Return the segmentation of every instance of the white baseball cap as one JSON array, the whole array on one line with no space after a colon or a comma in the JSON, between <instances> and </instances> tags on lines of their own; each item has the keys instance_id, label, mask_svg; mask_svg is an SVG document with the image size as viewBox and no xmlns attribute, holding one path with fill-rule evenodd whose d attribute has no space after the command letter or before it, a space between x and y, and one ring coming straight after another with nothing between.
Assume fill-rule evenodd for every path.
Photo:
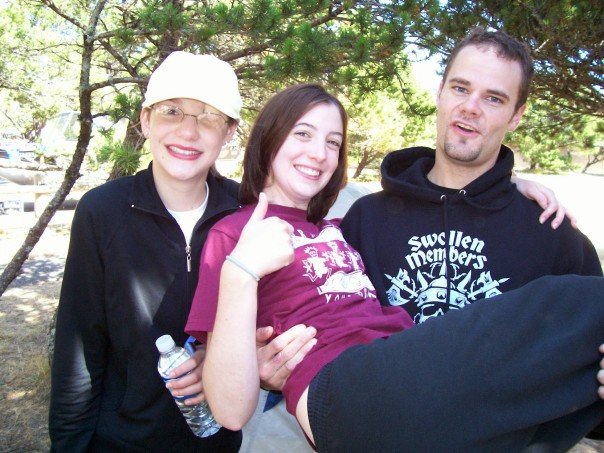
<instances>
[{"instance_id":1,"label":"white baseball cap","mask_svg":"<svg viewBox=\"0 0 604 453\"><path fill-rule=\"evenodd\" d=\"M187 98L197 100L212 106L231 118L239 120L242 102L238 87L237 77L232 67L227 63L211 55L197 55L183 51L174 51L154 70L150 77L142 106L147 107L164 100L180 98Z\"/></svg>"}]
</instances>

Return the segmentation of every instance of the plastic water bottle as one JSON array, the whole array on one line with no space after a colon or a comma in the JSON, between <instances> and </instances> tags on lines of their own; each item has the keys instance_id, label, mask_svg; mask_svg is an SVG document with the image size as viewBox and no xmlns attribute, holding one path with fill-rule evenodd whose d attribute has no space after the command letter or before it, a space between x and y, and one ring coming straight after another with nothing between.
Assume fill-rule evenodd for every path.
<instances>
[{"instance_id":1,"label":"plastic water bottle","mask_svg":"<svg viewBox=\"0 0 604 453\"><path fill-rule=\"evenodd\" d=\"M192 396L183 396L181 397L174 397L176 403L192 431L197 437L208 437L218 432L221 426L215 420L211 412L209 407L205 401L193 406L188 406L184 404L184 400ZM170 335L163 335L156 340L156 347L160 353L160 357L158 363L158 371L165 383L179 378L183 376L171 379L169 375L171 371L191 357L192 353L181 347L175 345L174 341Z\"/></svg>"}]
</instances>

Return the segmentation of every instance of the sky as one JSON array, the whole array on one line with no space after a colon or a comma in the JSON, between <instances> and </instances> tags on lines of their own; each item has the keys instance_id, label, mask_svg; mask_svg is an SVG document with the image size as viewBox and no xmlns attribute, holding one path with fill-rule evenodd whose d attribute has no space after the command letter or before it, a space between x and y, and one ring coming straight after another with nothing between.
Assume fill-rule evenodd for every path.
<instances>
[{"instance_id":1,"label":"sky","mask_svg":"<svg viewBox=\"0 0 604 453\"><path fill-rule=\"evenodd\" d=\"M436 94L441 78L438 72L440 68L440 56L436 55L426 60L427 52L419 48L414 45L410 45L407 49L407 54L412 61L417 60L412 63L412 72L420 88L430 92Z\"/></svg>"},{"instance_id":2,"label":"sky","mask_svg":"<svg viewBox=\"0 0 604 453\"><path fill-rule=\"evenodd\" d=\"M438 58L413 63L412 70L418 84L421 88L433 93L436 93L441 77L437 72L439 68Z\"/></svg>"}]
</instances>

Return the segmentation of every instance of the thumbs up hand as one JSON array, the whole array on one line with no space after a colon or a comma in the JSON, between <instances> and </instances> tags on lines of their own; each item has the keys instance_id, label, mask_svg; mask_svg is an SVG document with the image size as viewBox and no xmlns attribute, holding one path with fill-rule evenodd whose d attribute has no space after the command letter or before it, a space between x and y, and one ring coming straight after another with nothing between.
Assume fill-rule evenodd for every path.
<instances>
[{"instance_id":1,"label":"thumbs up hand","mask_svg":"<svg viewBox=\"0 0 604 453\"><path fill-rule=\"evenodd\" d=\"M230 255L243 263L258 276L261 277L280 269L294 261L294 250L291 238L293 227L285 221L276 217L265 218L268 206L268 202L265 194L261 192L257 205L242 232L239 241Z\"/></svg>"}]
</instances>

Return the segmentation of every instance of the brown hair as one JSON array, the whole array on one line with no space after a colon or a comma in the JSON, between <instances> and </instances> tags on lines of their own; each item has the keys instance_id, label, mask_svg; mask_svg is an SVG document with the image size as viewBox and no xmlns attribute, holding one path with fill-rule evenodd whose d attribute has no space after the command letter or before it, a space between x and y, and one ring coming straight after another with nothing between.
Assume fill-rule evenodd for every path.
<instances>
[{"instance_id":1,"label":"brown hair","mask_svg":"<svg viewBox=\"0 0 604 453\"><path fill-rule=\"evenodd\" d=\"M515 106L516 111L526 103L528 97L530 84L534 73L533 62L528 49L525 45L513 37L502 31L487 31L481 27L477 27L472 29L468 35L456 45L451 52L447 62L442 81L446 81L447 76L454 60L460 51L464 48L470 46L475 46L482 49L486 48L490 48L494 49L498 57L511 61L520 63L522 78L518 93L518 99Z\"/></svg>"},{"instance_id":2,"label":"brown hair","mask_svg":"<svg viewBox=\"0 0 604 453\"><path fill-rule=\"evenodd\" d=\"M243 162L243 175L240 191L240 201L244 204L249 204L257 202L259 194L263 189L271 170L271 165L283 143L298 120L306 113L318 104L333 104L339 109L343 125L343 140L339 152L337 168L326 186L310 200L307 210L307 220L314 223L323 219L335 201L340 190L346 184L347 172L347 115L345 109L337 98L326 92L322 86L315 84L303 84L290 87L280 92L271 98L259 114L251 131L245 151Z\"/></svg>"}]
</instances>

